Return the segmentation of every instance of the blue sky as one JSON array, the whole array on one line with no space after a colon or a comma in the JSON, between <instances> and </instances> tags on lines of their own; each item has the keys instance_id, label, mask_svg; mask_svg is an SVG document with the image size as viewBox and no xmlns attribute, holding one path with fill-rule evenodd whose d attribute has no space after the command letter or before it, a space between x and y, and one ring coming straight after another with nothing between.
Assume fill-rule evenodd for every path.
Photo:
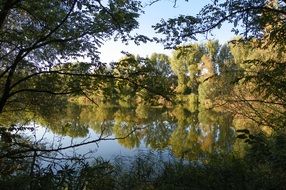
<instances>
[{"instance_id":1,"label":"blue sky","mask_svg":"<svg viewBox=\"0 0 286 190\"><path fill-rule=\"evenodd\" d=\"M175 8L173 6L175 1L171 0L161 0L151 6L147 6L144 8L145 14L141 15L138 21L139 21L140 27L133 32L151 37L156 35L154 31L151 26L159 22L162 18L166 19L168 18L175 17L181 14L185 15L196 15L204 5L211 2L211 0L190 0L187 2L184 0L178 0L177 4ZM162 44L149 43L138 46L132 43L126 46L120 42L108 41L100 48L101 56L101 60L104 62L118 61L122 56L121 51L125 51L127 52L145 57L155 52L158 53L164 53L170 55L172 50L165 50ZM219 30L213 32L214 36L208 36L208 39L217 39L222 43L230 40L234 35L230 33L230 29L229 25L225 25ZM198 43L206 40L206 36L200 36ZM141 2L144 5L151 0L145 0Z\"/></svg>"}]
</instances>

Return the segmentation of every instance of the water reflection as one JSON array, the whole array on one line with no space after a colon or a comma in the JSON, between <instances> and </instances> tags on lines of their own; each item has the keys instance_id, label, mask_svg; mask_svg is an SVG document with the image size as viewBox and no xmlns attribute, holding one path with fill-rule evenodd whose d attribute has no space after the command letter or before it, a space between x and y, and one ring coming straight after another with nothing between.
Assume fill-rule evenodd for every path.
<instances>
[{"instance_id":1,"label":"water reflection","mask_svg":"<svg viewBox=\"0 0 286 190\"><path fill-rule=\"evenodd\" d=\"M119 145L125 148L132 149L137 148L143 144L147 148L158 151L169 149L177 158L196 159L204 159L209 155L216 152L228 152L232 150L232 146L235 140L235 135L233 127L233 119L230 114L212 111L200 111L191 112L185 109L181 106L178 106L173 109L161 108L153 108L147 105L142 104L137 107L130 108L121 108L103 105L93 106L81 106L73 104L69 104L64 108L46 114L32 115L36 123L49 129L54 133L62 136L77 137L85 137L90 134L88 130L92 129L99 136L116 138Z\"/></svg>"}]
</instances>

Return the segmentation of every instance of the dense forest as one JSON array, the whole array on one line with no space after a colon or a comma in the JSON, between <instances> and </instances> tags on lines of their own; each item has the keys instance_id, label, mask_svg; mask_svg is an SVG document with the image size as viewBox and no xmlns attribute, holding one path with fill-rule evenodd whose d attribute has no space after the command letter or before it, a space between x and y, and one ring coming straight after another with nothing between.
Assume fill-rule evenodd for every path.
<instances>
[{"instance_id":1,"label":"dense forest","mask_svg":"<svg viewBox=\"0 0 286 190\"><path fill-rule=\"evenodd\" d=\"M161 37L153 37L132 33L139 25L138 19L144 12L143 2L132 0L75 0L51 1L2 0L0 6L0 189L285 189L286 175L285 171L286 161L286 52L286 0L215 0L204 6L196 16L183 15L161 21L152 27ZM133 42L138 45L149 42L161 43L173 52L169 55L156 53L143 57L125 52L121 59L111 63L101 62L99 48L106 40L116 40L126 44ZM147 153L140 153L131 158L117 157L113 160L107 160L89 152L85 154L78 154L78 148L90 144L98 147L102 141L116 141L123 147L128 149L139 148L143 144L150 149ZM233 39L223 44L216 40L195 41L199 35L203 35L221 27L225 23L232 24ZM46 137L36 138L39 126L57 135L59 139ZM66 145L60 142L66 135L74 139L83 138L83 141ZM96 138L88 138L91 130L97 134ZM159 1L149 1L146 6L152 6ZM176 7L177 0L171 6ZM167 151L169 156L162 155Z\"/></svg>"}]
</instances>

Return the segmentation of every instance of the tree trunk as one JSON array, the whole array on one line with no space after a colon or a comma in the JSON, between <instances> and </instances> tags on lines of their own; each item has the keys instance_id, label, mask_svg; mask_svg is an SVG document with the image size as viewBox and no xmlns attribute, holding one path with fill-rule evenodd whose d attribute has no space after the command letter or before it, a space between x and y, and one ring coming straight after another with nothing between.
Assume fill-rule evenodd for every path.
<instances>
[{"instance_id":1,"label":"tree trunk","mask_svg":"<svg viewBox=\"0 0 286 190\"><path fill-rule=\"evenodd\" d=\"M11 69L10 67L9 72L4 86L2 95L0 101L0 113L2 113L7 102L10 96L11 86L12 80L17 66L20 61L21 61L22 57L22 51L20 51L12 64Z\"/></svg>"}]
</instances>

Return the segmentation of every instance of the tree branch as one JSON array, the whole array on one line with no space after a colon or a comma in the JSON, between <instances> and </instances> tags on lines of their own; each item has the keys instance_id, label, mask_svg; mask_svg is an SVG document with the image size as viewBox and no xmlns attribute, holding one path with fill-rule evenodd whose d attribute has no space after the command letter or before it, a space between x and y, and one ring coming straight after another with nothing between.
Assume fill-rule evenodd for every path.
<instances>
[{"instance_id":1,"label":"tree branch","mask_svg":"<svg viewBox=\"0 0 286 190\"><path fill-rule=\"evenodd\" d=\"M16 94L24 92L42 93L45 93L53 95L66 95L71 94L77 92L81 92L81 90L77 90L64 92L57 92L49 90L41 89L19 89L21 90L14 91L9 94L9 97L11 97L15 95Z\"/></svg>"},{"instance_id":2,"label":"tree branch","mask_svg":"<svg viewBox=\"0 0 286 190\"><path fill-rule=\"evenodd\" d=\"M124 139L128 137L133 133L138 130L144 129L144 126L143 128L139 128L137 127L132 130L126 135L122 137L115 137L109 138L108 136L104 137L103 136L102 132L100 136L100 137L94 140L86 141L88 142L79 143L63 147L54 148L48 149L44 149L36 147L29 145L18 144L19 146L27 148L28 149L17 149L16 151L12 151L2 155L0 155L0 159L3 158L13 158L18 156L16 155L32 152L58 152L64 150L70 149L86 145L100 142L100 141L119 140Z\"/></svg>"},{"instance_id":3,"label":"tree branch","mask_svg":"<svg viewBox=\"0 0 286 190\"><path fill-rule=\"evenodd\" d=\"M29 53L35 49L39 48L40 47L48 44L48 42L44 42L44 41L45 41L50 37L65 23L70 15L72 13L77 2L77 0L74 0L72 5L69 11L62 20L56 27L51 30L50 31L48 34L40 38L31 46L22 50L25 52L22 57L22 59L28 55ZM41 43L43 44L40 43L43 42L45 43ZM52 40L51 42L53 42Z\"/></svg>"},{"instance_id":4,"label":"tree branch","mask_svg":"<svg viewBox=\"0 0 286 190\"><path fill-rule=\"evenodd\" d=\"M97 78L103 78L116 79L120 80L127 81L132 84L136 86L140 87L156 95L158 95L162 97L168 101L171 102L173 101L167 96L160 92L158 92L144 85L139 84L136 82L127 77L124 77L112 75L97 74L81 73L75 73L59 71L40 71L42 72L34 73L21 79L12 85L12 89L13 88L23 82L35 76L43 74L56 74L70 76L88 77Z\"/></svg>"}]
</instances>

